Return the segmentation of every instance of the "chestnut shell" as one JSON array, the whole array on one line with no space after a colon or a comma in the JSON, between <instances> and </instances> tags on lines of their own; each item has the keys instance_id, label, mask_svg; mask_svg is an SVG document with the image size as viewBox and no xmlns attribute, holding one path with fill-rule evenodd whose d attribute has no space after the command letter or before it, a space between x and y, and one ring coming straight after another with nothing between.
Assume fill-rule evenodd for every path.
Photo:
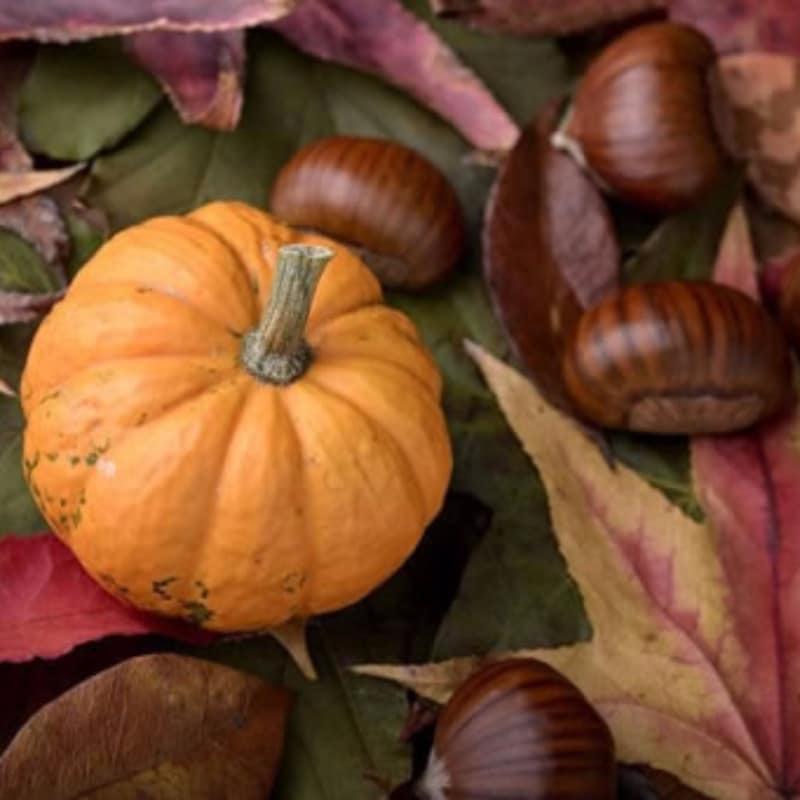
<instances>
[{"instance_id":1,"label":"chestnut shell","mask_svg":"<svg viewBox=\"0 0 800 800\"><path fill-rule=\"evenodd\" d=\"M567 137L576 140L589 167L614 193L637 205L659 211L671 211L690 205L701 197L719 177L725 158L713 124L707 74L715 59L714 48L701 33L687 26L671 23L653 23L638 27L616 39L590 64L578 88L566 130Z\"/></svg>"},{"instance_id":2,"label":"chestnut shell","mask_svg":"<svg viewBox=\"0 0 800 800\"><path fill-rule=\"evenodd\" d=\"M431 756L426 771L414 788L417 797L433 800L535 800L558 797L562 800L612 800L615 796L615 766L613 742L607 726L577 688L547 664L531 659L508 659L491 664L472 675L455 693L438 719Z\"/></svg>"},{"instance_id":3,"label":"chestnut shell","mask_svg":"<svg viewBox=\"0 0 800 800\"><path fill-rule=\"evenodd\" d=\"M417 152L394 142L361 137L335 136L318 140L302 148L283 166L274 183L270 203L273 213L292 226L313 229L354 247L386 287L420 289L443 278L452 270L463 249L465 233L460 205L453 189L437 168Z\"/></svg>"},{"instance_id":4,"label":"chestnut shell","mask_svg":"<svg viewBox=\"0 0 800 800\"><path fill-rule=\"evenodd\" d=\"M762 306L736 289L709 282L666 281L632 285L607 297L583 315L569 340L563 359L563 375L568 392L578 412L597 425L654 433L679 434L719 433L743 429L781 409L791 396L791 366L788 347L778 326Z\"/></svg>"}]
</instances>

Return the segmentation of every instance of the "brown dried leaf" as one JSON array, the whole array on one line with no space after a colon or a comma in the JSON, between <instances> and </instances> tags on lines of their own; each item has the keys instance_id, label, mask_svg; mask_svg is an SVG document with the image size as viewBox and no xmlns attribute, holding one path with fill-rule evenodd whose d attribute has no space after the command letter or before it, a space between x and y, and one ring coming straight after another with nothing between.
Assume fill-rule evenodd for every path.
<instances>
[{"instance_id":1,"label":"brown dried leaf","mask_svg":"<svg viewBox=\"0 0 800 800\"><path fill-rule=\"evenodd\" d=\"M23 727L0 758L0 796L30 800L69 800L90 796L95 800L135 797L191 798L195 800L261 800L269 794L280 757L290 696L284 689L270 686L258 678L218 664L171 654L159 654L132 658L85 681L41 709Z\"/></svg>"},{"instance_id":2,"label":"brown dried leaf","mask_svg":"<svg viewBox=\"0 0 800 800\"><path fill-rule=\"evenodd\" d=\"M34 194L68 180L85 166L82 163L63 168L48 170L32 170L9 172L0 172L0 204L8 203L18 198Z\"/></svg>"},{"instance_id":3,"label":"brown dried leaf","mask_svg":"<svg viewBox=\"0 0 800 800\"><path fill-rule=\"evenodd\" d=\"M232 30L215 33L190 33L170 31L145 31L126 38L125 47L134 59L157 78L169 96L183 121L190 124L196 123L219 130L233 130L239 122L242 105L242 83L245 59L245 30Z\"/></svg>"},{"instance_id":4,"label":"brown dried leaf","mask_svg":"<svg viewBox=\"0 0 800 800\"><path fill-rule=\"evenodd\" d=\"M173 30L203 32L240 29L272 21L289 12L297 0L193 0L148 0L131 3L111 2L107 0L38 0L37 2L0 4L0 40L33 39L63 43L101 36L127 34L144 30Z\"/></svg>"},{"instance_id":5,"label":"brown dried leaf","mask_svg":"<svg viewBox=\"0 0 800 800\"><path fill-rule=\"evenodd\" d=\"M789 56L764 53L746 53L721 57L714 78L715 89L720 99L714 104L717 127L728 150L736 158L747 161L747 177L763 200L795 220L800 222L800 60Z\"/></svg>"},{"instance_id":6,"label":"brown dried leaf","mask_svg":"<svg viewBox=\"0 0 800 800\"><path fill-rule=\"evenodd\" d=\"M562 0L430 0L431 8L440 16L454 18L485 30L532 35L563 35L586 30L592 27L614 23L665 9L667 0L570 0L566 2Z\"/></svg>"},{"instance_id":7,"label":"brown dried leaf","mask_svg":"<svg viewBox=\"0 0 800 800\"><path fill-rule=\"evenodd\" d=\"M294 12L273 26L297 47L320 58L374 73L410 94L450 123L474 146L484 151L503 152L511 148L520 133L516 124L481 81L425 23L396 0L307 0Z\"/></svg>"},{"instance_id":8,"label":"brown dried leaf","mask_svg":"<svg viewBox=\"0 0 800 800\"><path fill-rule=\"evenodd\" d=\"M609 214L598 191L573 159L551 147L549 140L557 115L557 107L551 103L525 131L499 171L487 207L483 236L484 264L493 301L518 356L549 400L563 407L567 405L561 378L561 355L568 334L584 307L591 305L616 285L619 265L619 251Z\"/></svg>"}]
</instances>

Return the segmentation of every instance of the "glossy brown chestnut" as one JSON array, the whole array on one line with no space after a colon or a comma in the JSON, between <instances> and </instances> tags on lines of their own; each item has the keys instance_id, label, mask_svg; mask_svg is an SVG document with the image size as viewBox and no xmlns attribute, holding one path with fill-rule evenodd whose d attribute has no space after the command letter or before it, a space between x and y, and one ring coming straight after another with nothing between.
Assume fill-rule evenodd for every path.
<instances>
[{"instance_id":1,"label":"glossy brown chestnut","mask_svg":"<svg viewBox=\"0 0 800 800\"><path fill-rule=\"evenodd\" d=\"M336 136L316 141L298 151L283 167L274 184L270 204L274 214L293 226L313 229L357 249L385 286L394 288L419 289L439 280L451 271L462 252L464 241L464 224L458 200L446 178L426 159L411 149L390 141L344 136Z\"/></svg>"},{"instance_id":2,"label":"glossy brown chestnut","mask_svg":"<svg viewBox=\"0 0 800 800\"><path fill-rule=\"evenodd\" d=\"M781 409L791 396L791 372L788 348L780 329L761 305L737 290L714 283L669 281L630 286L609 296L582 316L568 343L563 359L563 373L567 390L578 412L600 426L663 434L692 434L728 432L745 428Z\"/></svg>"},{"instance_id":3,"label":"glossy brown chestnut","mask_svg":"<svg viewBox=\"0 0 800 800\"><path fill-rule=\"evenodd\" d=\"M689 27L670 23L653 23L636 28L612 42L590 65L578 88L564 138L577 144L583 159L606 186L625 200L653 210L670 211L690 205L701 197L719 176L723 161L722 151L712 120L707 74L715 58L713 47L703 35Z\"/></svg>"},{"instance_id":4,"label":"glossy brown chestnut","mask_svg":"<svg viewBox=\"0 0 800 800\"><path fill-rule=\"evenodd\" d=\"M416 782L395 792L393 798L416 798L420 800L546 800L610 800L615 797L615 764L613 742L605 723L576 687L548 665L532 659L510 659L493 663L475 673L456 691L437 721L433 747L425 772Z\"/></svg>"}]
</instances>

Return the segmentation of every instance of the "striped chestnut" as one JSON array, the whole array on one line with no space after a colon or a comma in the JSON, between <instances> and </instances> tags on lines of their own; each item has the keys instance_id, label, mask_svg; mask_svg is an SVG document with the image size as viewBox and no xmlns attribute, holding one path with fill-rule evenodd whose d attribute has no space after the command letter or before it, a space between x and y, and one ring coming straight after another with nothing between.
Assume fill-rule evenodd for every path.
<instances>
[{"instance_id":1,"label":"striped chestnut","mask_svg":"<svg viewBox=\"0 0 800 800\"><path fill-rule=\"evenodd\" d=\"M563 800L612 800L616 795L616 774L613 741L607 726L577 688L547 664L531 659L509 659L493 663L479 670L458 688L438 718L433 745L426 768L419 779L396 789L391 800L544 800L552 798Z\"/></svg>"},{"instance_id":2,"label":"striped chestnut","mask_svg":"<svg viewBox=\"0 0 800 800\"><path fill-rule=\"evenodd\" d=\"M270 202L273 213L292 226L311 229L329 236L356 250L387 288L420 289L441 279L451 271L463 250L465 227L458 199L446 178L427 159L407 147L385 140L345 136L335 136L318 140L299 150L283 167L275 181Z\"/></svg>"},{"instance_id":3,"label":"striped chestnut","mask_svg":"<svg viewBox=\"0 0 800 800\"><path fill-rule=\"evenodd\" d=\"M663 434L692 434L728 432L743 429L780 410L791 396L791 367L787 344L777 324L757 302L735 289L709 282L667 281L632 285L606 297L582 316L568 342L562 364L566 388L579 414L600 426Z\"/></svg>"},{"instance_id":4,"label":"striped chestnut","mask_svg":"<svg viewBox=\"0 0 800 800\"><path fill-rule=\"evenodd\" d=\"M577 90L571 113L564 130L554 141L577 155L610 190L629 202L657 211L670 211L690 205L700 198L718 178L723 164L723 152L713 124L707 74L715 60L714 48L702 34L689 27L671 23L652 23L635 28L613 41L589 66Z\"/></svg>"}]
</instances>

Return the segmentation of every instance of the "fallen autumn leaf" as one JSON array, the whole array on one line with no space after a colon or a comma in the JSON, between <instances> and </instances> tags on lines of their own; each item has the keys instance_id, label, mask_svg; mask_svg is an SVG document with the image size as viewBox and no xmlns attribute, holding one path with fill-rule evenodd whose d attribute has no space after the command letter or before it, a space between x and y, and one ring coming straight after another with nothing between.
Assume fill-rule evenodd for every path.
<instances>
[{"instance_id":1,"label":"fallen autumn leaf","mask_svg":"<svg viewBox=\"0 0 800 800\"><path fill-rule=\"evenodd\" d=\"M68 800L90 796L99 800L126 797L183 797L195 800L261 800L270 793L283 746L284 728L291 700L289 691L266 684L260 678L211 662L170 654L156 654L132 658L83 682L38 711L20 731L0 757L0 796L40 800Z\"/></svg>"}]
</instances>

